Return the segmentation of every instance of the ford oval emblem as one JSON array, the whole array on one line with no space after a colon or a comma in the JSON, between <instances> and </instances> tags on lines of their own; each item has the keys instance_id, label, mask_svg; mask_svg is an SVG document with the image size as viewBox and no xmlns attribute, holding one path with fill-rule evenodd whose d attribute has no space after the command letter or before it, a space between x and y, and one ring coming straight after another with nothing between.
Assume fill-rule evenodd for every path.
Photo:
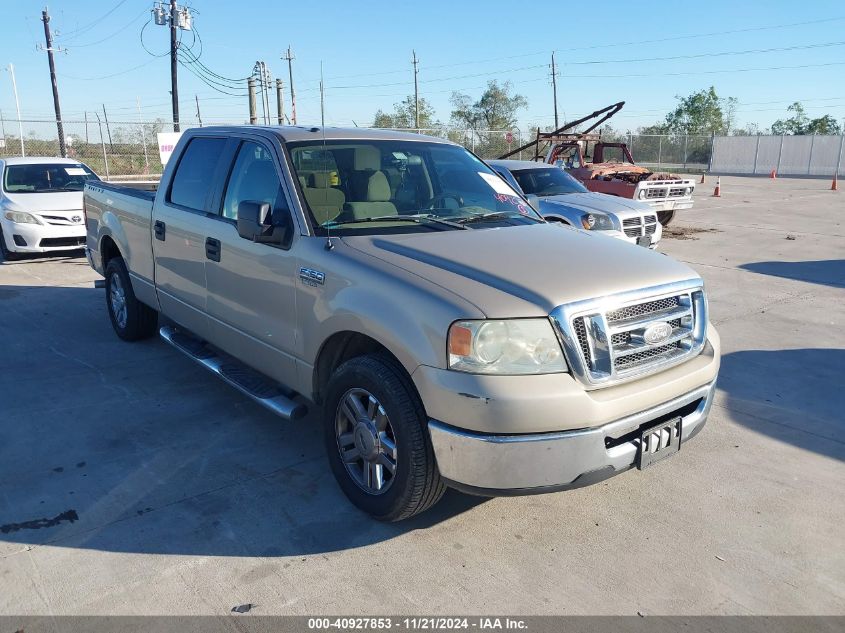
<instances>
[{"instance_id":1,"label":"ford oval emblem","mask_svg":"<svg viewBox=\"0 0 845 633\"><path fill-rule=\"evenodd\" d=\"M655 323L646 328L643 333L643 340L650 345L657 345L667 340L672 335L672 326L666 322L658 322L660 323Z\"/></svg>"}]
</instances>

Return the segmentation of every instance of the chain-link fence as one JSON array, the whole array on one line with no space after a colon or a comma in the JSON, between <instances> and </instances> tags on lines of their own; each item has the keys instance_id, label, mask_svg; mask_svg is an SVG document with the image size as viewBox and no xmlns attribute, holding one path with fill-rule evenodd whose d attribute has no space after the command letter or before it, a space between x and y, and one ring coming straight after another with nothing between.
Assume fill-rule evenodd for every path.
<instances>
[{"instance_id":1,"label":"chain-link fence","mask_svg":"<svg viewBox=\"0 0 845 633\"><path fill-rule=\"evenodd\" d=\"M622 142L627 143L636 163L659 170L692 171L699 171L706 170L709 166L712 149L713 137L708 135L653 135L620 134L616 135L603 135L601 139L611 142Z\"/></svg>"},{"instance_id":2,"label":"chain-link fence","mask_svg":"<svg viewBox=\"0 0 845 633\"><path fill-rule=\"evenodd\" d=\"M131 176L155 178L161 174L162 166L158 150L157 133L172 131L172 124L163 120L140 122L134 121L111 121L96 119L63 121L63 126L67 156L84 162L100 175L109 178ZM55 120L25 119L21 121L5 119L0 134L0 157L15 156L60 156L60 151ZM406 130L451 140L466 147L485 159L495 158L522 144L522 136L519 130L477 130L444 126L437 128ZM221 121L214 124L240 124L244 121ZM182 124L182 130L196 126L191 124ZM20 133L23 129L23 144Z\"/></svg>"}]
</instances>

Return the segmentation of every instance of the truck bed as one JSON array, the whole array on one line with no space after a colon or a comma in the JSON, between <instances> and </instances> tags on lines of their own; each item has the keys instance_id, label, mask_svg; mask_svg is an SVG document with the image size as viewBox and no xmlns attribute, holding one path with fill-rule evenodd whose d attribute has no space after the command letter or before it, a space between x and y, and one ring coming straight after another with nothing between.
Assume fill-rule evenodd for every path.
<instances>
[{"instance_id":1,"label":"truck bed","mask_svg":"<svg viewBox=\"0 0 845 633\"><path fill-rule=\"evenodd\" d=\"M151 282L154 276L152 249L151 222L153 206L156 192L118 184L100 181L87 184L84 191L84 205L87 221L87 245L93 266L100 274L104 273L102 262L102 251L104 240L113 239L129 248L122 248L124 258L131 261L126 262L128 270L145 281Z\"/></svg>"}]
</instances>

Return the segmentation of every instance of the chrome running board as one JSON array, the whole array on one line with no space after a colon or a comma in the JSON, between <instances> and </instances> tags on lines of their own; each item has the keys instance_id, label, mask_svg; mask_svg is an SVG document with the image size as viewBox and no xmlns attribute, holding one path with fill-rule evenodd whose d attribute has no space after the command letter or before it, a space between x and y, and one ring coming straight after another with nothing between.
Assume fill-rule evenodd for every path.
<instances>
[{"instance_id":1,"label":"chrome running board","mask_svg":"<svg viewBox=\"0 0 845 633\"><path fill-rule=\"evenodd\" d=\"M172 326L163 326L159 332L162 339L181 352L221 378L227 383L273 413L287 420L298 420L307 414L307 406L293 401L294 394L277 383L233 358L207 345L202 341Z\"/></svg>"}]
</instances>

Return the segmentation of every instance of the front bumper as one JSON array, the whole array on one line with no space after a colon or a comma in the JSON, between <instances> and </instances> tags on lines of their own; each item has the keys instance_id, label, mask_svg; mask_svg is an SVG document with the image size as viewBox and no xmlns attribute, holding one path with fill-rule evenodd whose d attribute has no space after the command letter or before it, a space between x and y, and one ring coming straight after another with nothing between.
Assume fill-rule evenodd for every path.
<instances>
[{"instance_id":1,"label":"front bumper","mask_svg":"<svg viewBox=\"0 0 845 633\"><path fill-rule=\"evenodd\" d=\"M682 417L681 447L703 428L713 401L715 385L714 381L662 404L598 427L563 432L516 435L479 434L453 427L434 420L429 421L429 430L440 474L449 485L465 492L489 496L535 494L586 486L630 469L636 465L640 442L639 430L679 416Z\"/></svg>"},{"instance_id":2,"label":"front bumper","mask_svg":"<svg viewBox=\"0 0 845 633\"><path fill-rule=\"evenodd\" d=\"M663 211L682 210L691 208L693 205L693 200L690 198L687 199L673 200L672 199L652 200L641 200L648 204L656 211Z\"/></svg>"},{"instance_id":3,"label":"front bumper","mask_svg":"<svg viewBox=\"0 0 845 633\"><path fill-rule=\"evenodd\" d=\"M12 252L25 253L40 253L83 248L85 244L86 228L84 224L66 226L62 225L44 225L15 223L4 219L2 226L7 248ZM18 236L17 241L14 236Z\"/></svg>"}]
</instances>

